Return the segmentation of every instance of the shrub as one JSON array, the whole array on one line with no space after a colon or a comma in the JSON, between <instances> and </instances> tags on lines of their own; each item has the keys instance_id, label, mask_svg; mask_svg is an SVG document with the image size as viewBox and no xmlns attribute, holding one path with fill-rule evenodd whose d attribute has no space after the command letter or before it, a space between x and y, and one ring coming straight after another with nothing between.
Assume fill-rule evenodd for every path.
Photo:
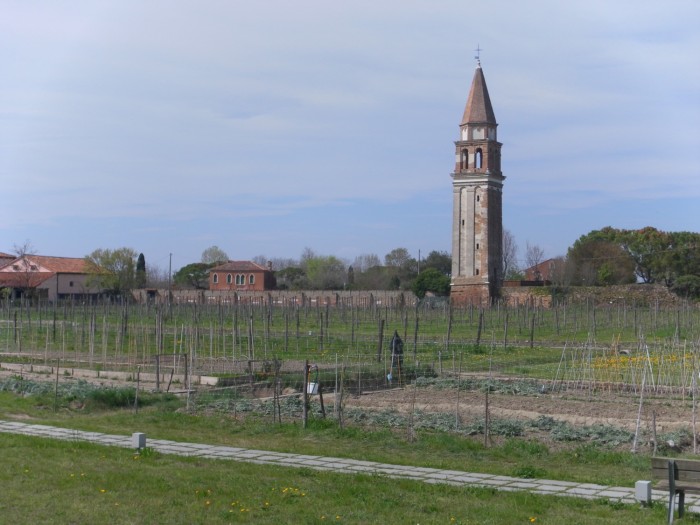
<instances>
[{"instance_id":1,"label":"shrub","mask_svg":"<svg viewBox=\"0 0 700 525\"><path fill-rule=\"evenodd\" d=\"M104 388L102 389L96 389L89 392L86 400L90 405L107 408L121 408L134 406L135 402L135 388ZM143 398L141 398L139 405L143 404Z\"/></svg>"}]
</instances>

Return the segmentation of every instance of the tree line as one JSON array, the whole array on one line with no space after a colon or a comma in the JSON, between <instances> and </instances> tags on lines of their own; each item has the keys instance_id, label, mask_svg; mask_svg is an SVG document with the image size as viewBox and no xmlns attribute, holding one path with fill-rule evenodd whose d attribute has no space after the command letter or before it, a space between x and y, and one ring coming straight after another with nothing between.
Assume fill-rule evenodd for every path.
<instances>
[{"instance_id":1,"label":"tree line","mask_svg":"<svg viewBox=\"0 0 700 525\"><path fill-rule=\"evenodd\" d=\"M639 282L664 284L681 296L700 297L700 234L691 232L666 232L650 227L634 230L606 227L578 237L565 256L549 259L548 279L556 286L601 286ZM309 248L303 250L299 259L256 256L253 261L265 267L270 264L275 276L277 289L286 290L410 290L422 298L428 291L442 296L450 293L451 255L445 251L432 250L425 258L414 258L405 247L392 249L382 258L372 253L358 255L352 262L330 255L322 255ZM156 269L147 269L144 256L129 248L94 250L86 259L103 288L110 293L117 294L146 286L161 287L168 285L188 289L208 289L209 269L230 259L228 254L216 245L203 251L200 261L187 264L174 273L171 280L168 274ZM518 246L511 232L504 230L503 240L502 275L505 279L524 279L526 269L536 267L545 261L545 253L538 245L527 243L524 252L524 268L517 262Z\"/></svg>"}]
</instances>

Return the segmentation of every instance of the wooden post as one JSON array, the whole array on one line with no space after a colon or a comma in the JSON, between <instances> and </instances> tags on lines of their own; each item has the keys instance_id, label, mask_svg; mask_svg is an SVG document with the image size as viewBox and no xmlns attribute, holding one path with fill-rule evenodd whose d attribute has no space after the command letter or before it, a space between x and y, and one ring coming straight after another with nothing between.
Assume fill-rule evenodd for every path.
<instances>
[{"instance_id":1,"label":"wooden post","mask_svg":"<svg viewBox=\"0 0 700 525\"><path fill-rule=\"evenodd\" d=\"M419 323L418 306L416 305L415 317L414 334L413 354L414 362L417 358L417 342L419 327Z\"/></svg>"},{"instance_id":2,"label":"wooden post","mask_svg":"<svg viewBox=\"0 0 700 525\"><path fill-rule=\"evenodd\" d=\"M489 380L486 387L485 394L485 403L484 426L484 446L488 448L489 438L490 416L489 409L489 400L490 380Z\"/></svg>"},{"instance_id":3,"label":"wooden post","mask_svg":"<svg viewBox=\"0 0 700 525\"><path fill-rule=\"evenodd\" d=\"M54 398L54 413L58 412L57 411L58 388L59 377L60 359L57 360L56 375L55 385Z\"/></svg>"},{"instance_id":4,"label":"wooden post","mask_svg":"<svg viewBox=\"0 0 700 525\"><path fill-rule=\"evenodd\" d=\"M323 418L325 419L326 415L323 398L322 393L322 389L320 381L319 380L318 388L318 392L320 400L321 409Z\"/></svg>"},{"instance_id":5,"label":"wooden post","mask_svg":"<svg viewBox=\"0 0 700 525\"><path fill-rule=\"evenodd\" d=\"M136 375L137 375L136 381L137 383L135 392L135 396L134 409L135 413L138 413L138 397L140 385L140 366L141 365L137 366L137 371Z\"/></svg>"},{"instance_id":6,"label":"wooden post","mask_svg":"<svg viewBox=\"0 0 700 525\"><path fill-rule=\"evenodd\" d=\"M381 362L382 357L383 335L384 323L385 323L384 319L380 319L379 326L378 342L377 353L377 362Z\"/></svg>"},{"instance_id":7,"label":"wooden post","mask_svg":"<svg viewBox=\"0 0 700 525\"><path fill-rule=\"evenodd\" d=\"M308 420L308 392L307 394L308 386L308 382L309 364L308 360L305 360L303 378L303 428L307 428Z\"/></svg>"},{"instance_id":8,"label":"wooden post","mask_svg":"<svg viewBox=\"0 0 700 525\"><path fill-rule=\"evenodd\" d=\"M477 336L476 344L477 348L480 345L481 335L483 327L483 311L484 310L480 309Z\"/></svg>"}]
</instances>

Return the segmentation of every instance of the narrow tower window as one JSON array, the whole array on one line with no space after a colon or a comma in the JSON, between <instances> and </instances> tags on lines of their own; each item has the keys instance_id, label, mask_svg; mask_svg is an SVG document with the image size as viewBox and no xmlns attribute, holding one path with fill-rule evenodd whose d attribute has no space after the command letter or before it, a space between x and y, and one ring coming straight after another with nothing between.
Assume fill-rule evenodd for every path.
<instances>
[{"instance_id":1,"label":"narrow tower window","mask_svg":"<svg viewBox=\"0 0 700 525\"><path fill-rule=\"evenodd\" d=\"M463 149L461 153L461 169L468 169L468 151L467 149Z\"/></svg>"}]
</instances>

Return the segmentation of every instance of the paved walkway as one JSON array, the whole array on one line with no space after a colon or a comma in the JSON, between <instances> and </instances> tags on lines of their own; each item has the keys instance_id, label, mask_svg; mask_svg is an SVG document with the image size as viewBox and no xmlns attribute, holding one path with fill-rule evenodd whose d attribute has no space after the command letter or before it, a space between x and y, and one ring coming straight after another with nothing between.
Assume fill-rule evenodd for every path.
<instances>
[{"instance_id":1,"label":"paved walkway","mask_svg":"<svg viewBox=\"0 0 700 525\"><path fill-rule=\"evenodd\" d=\"M412 479L428 483L443 483L452 485L489 487L505 491L527 491L542 494L579 497L589 499L604 499L631 504L636 502L634 488L606 486L594 484L540 479L528 479L489 474L390 464L351 459L266 451L233 447L146 438L146 446L161 453L229 460L289 467L300 467L344 473L382 474L389 477ZM83 431L50 426L0 420L0 432L74 441L84 441L104 445L134 449L138 448L138 435L126 436ZM691 512L700 512L700 496L686 495L686 509ZM653 501L667 502L668 493L663 491L652 490Z\"/></svg>"}]
</instances>

